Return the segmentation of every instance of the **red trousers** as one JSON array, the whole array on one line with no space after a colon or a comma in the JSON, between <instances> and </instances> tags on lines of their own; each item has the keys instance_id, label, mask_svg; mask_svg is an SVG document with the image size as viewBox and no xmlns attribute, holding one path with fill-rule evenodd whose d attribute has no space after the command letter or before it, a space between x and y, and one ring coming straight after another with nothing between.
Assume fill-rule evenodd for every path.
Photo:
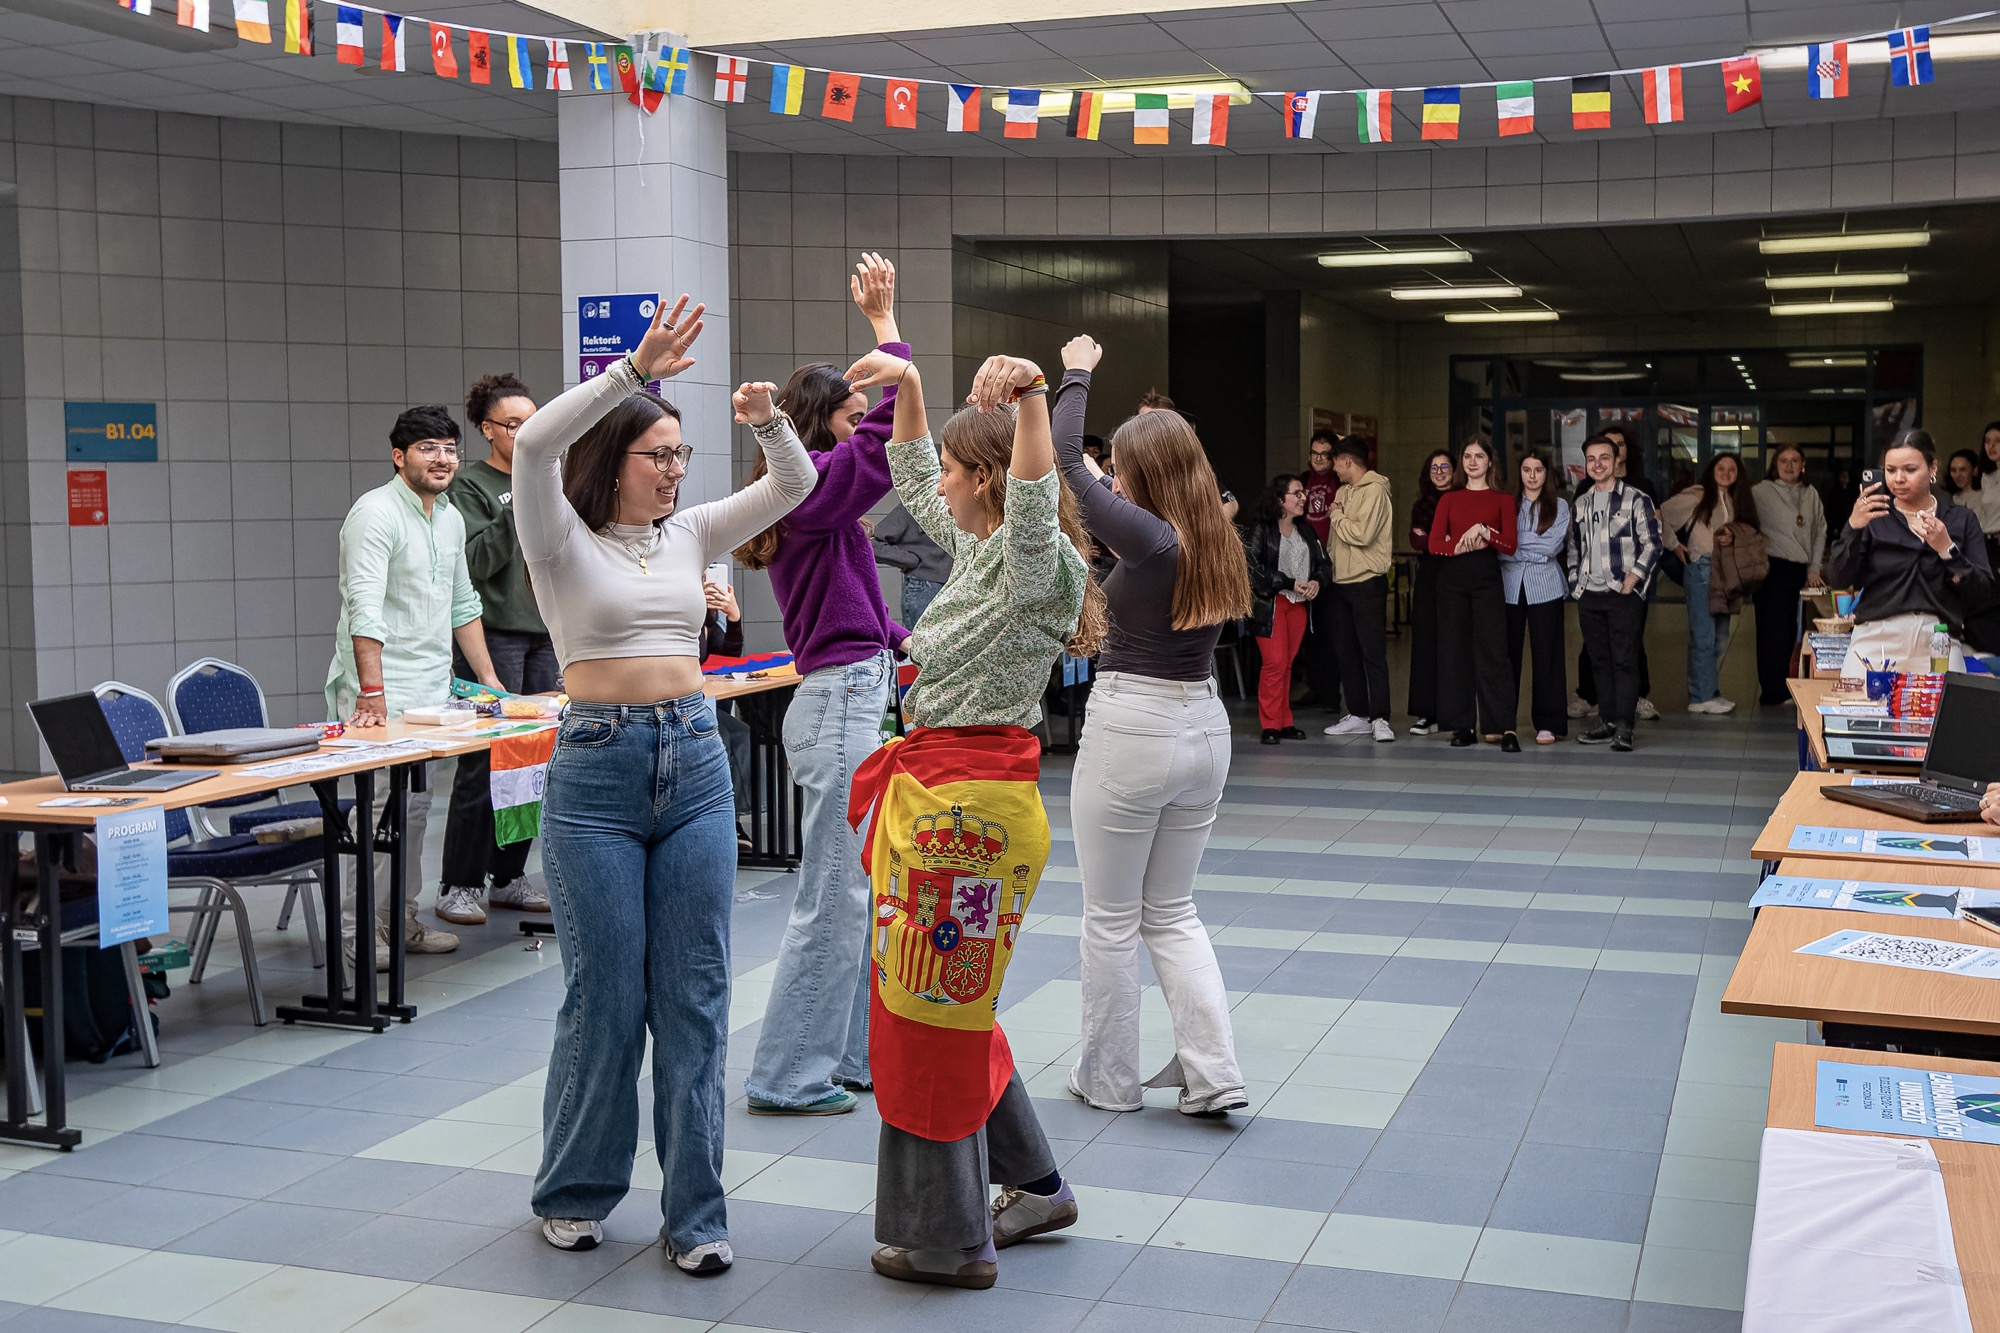
<instances>
[{"instance_id":1,"label":"red trousers","mask_svg":"<svg viewBox=\"0 0 2000 1333\"><path fill-rule=\"evenodd\" d=\"M1308 625L1308 603L1294 603L1281 594L1275 598L1272 633L1257 638L1262 662L1258 693L1259 726L1265 730L1280 730L1294 725L1290 701L1292 668Z\"/></svg>"}]
</instances>

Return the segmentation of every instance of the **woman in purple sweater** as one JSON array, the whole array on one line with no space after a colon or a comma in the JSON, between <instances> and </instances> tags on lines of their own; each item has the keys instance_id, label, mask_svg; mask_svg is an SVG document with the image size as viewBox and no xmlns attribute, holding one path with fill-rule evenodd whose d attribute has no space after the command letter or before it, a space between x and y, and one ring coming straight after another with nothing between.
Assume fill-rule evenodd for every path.
<instances>
[{"instance_id":1,"label":"woman in purple sweater","mask_svg":"<svg viewBox=\"0 0 2000 1333\"><path fill-rule=\"evenodd\" d=\"M861 865L861 840L847 822L849 791L856 768L881 744L881 725L894 685L894 656L911 632L889 617L863 516L889 493L892 483L885 449L893 424L895 390L888 388L874 409L828 364L801 366L784 389L783 406L812 455L819 479L808 501L734 553L746 567L768 569L801 682L784 720L783 738L793 775L801 788L803 865L752 1067L745 1081L749 1113L827 1115L852 1111L858 1101L851 1090L869 1088L866 966L871 888ZM893 313L894 269L885 259L867 253L851 281L852 297L870 321L881 349L907 360Z\"/></svg>"}]
</instances>

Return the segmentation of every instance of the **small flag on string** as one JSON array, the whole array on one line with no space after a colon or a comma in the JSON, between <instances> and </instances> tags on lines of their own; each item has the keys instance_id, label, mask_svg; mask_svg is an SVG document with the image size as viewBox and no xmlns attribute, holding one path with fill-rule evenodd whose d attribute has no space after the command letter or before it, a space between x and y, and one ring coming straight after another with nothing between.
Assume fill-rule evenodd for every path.
<instances>
[{"instance_id":1,"label":"small flag on string","mask_svg":"<svg viewBox=\"0 0 2000 1333\"><path fill-rule=\"evenodd\" d=\"M822 102L822 117L851 122L858 102L859 86L859 74L832 72L828 76Z\"/></svg>"},{"instance_id":2,"label":"small flag on string","mask_svg":"<svg viewBox=\"0 0 2000 1333\"><path fill-rule=\"evenodd\" d=\"M1201 93L1195 99L1192 142L1197 145L1226 146L1230 103L1228 94L1213 94Z\"/></svg>"},{"instance_id":3,"label":"small flag on string","mask_svg":"<svg viewBox=\"0 0 2000 1333\"><path fill-rule=\"evenodd\" d=\"M532 59L527 36L508 34L505 38L510 86L516 89L532 90L535 86Z\"/></svg>"},{"instance_id":4,"label":"small flag on string","mask_svg":"<svg viewBox=\"0 0 2000 1333\"><path fill-rule=\"evenodd\" d=\"M1893 31L1888 40L1892 86L1910 87L1931 83L1934 77L1928 25Z\"/></svg>"},{"instance_id":5,"label":"small flag on string","mask_svg":"<svg viewBox=\"0 0 2000 1333\"><path fill-rule=\"evenodd\" d=\"M619 84L623 90L635 99L640 87L638 73L633 50L631 46L624 44L617 44L612 47L612 60Z\"/></svg>"},{"instance_id":6,"label":"small flag on string","mask_svg":"<svg viewBox=\"0 0 2000 1333\"><path fill-rule=\"evenodd\" d=\"M344 5L336 7L336 53L338 63L354 66L365 65L364 30L363 10Z\"/></svg>"},{"instance_id":7,"label":"small flag on string","mask_svg":"<svg viewBox=\"0 0 2000 1333\"><path fill-rule=\"evenodd\" d=\"M885 96L885 126L892 128L915 129L919 90L919 83L913 79L888 79Z\"/></svg>"},{"instance_id":8,"label":"small flag on string","mask_svg":"<svg viewBox=\"0 0 2000 1333\"><path fill-rule=\"evenodd\" d=\"M1534 129L1534 85L1532 81L1517 81L1499 84L1496 89L1498 108L1498 131L1501 136L1511 136L1532 133Z\"/></svg>"},{"instance_id":9,"label":"small flag on string","mask_svg":"<svg viewBox=\"0 0 2000 1333\"><path fill-rule=\"evenodd\" d=\"M570 68L567 57L567 41L544 38L547 49L547 70L545 86L552 91L569 91L572 87Z\"/></svg>"},{"instance_id":10,"label":"small flag on string","mask_svg":"<svg viewBox=\"0 0 2000 1333\"><path fill-rule=\"evenodd\" d=\"M144 15L151 15L151 0L119 0L120 7L126 8L133 12Z\"/></svg>"},{"instance_id":11,"label":"small flag on string","mask_svg":"<svg viewBox=\"0 0 2000 1333\"><path fill-rule=\"evenodd\" d=\"M588 42L580 44L585 62L586 87L594 91L606 91L612 87L610 60L607 45L600 43Z\"/></svg>"},{"instance_id":12,"label":"small flag on string","mask_svg":"<svg viewBox=\"0 0 2000 1333\"><path fill-rule=\"evenodd\" d=\"M205 32L210 31L210 0L178 0L177 9L177 25Z\"/></svg>"},{"instance_id":13,"label":"small flag on string","mask_svg":"<svg viewBox=\"0 0 2000 1333\"><path fill-rule=\"evenodd\" d=\"M1357 132L1360 141L1364 143L1390 142L1393 136L1392 94L1390 90L1367 90L1357 93L1358 117Z\"/></svg>"},{"instance_id":14,"label":"small flag on string","mask_svg":"<svg viewBox=\"0 0 2000 1333\"><path fill-rule=\"evenodd\" d=\"M979 100L982 90L979 86L954 85L947 87L948 96L946 128L948 132L977 132L979 127L980 104Z\"/></svg>"},{"instance_id":15,"label":"small flag on string","mask_svg":"<svg viewBox=\"0 0 2000 1333\"><path fill-rule=\"evenodd\" d=\"M1761 103L1761 67L1759 57L1751 55L1727 60L1722 63L1726 110L1731 114Z\"/></svg>"},{"instance_id":16,"label":"small flag on string","mask_svg":"<svg viewBox=\"0 0 2000 1333\"><path fill-rule=\"evenodd\" d=\"M1100 135L1103 104L1103 93L1096 90L1079 90L1072 95L1070 111L1066 122L1065 131L1068 137L1084 140L1097 140Z\"/></svg>"},{"instance_id":17,"label":"small flag on string","mask_svg":"<svg viewBox=\"0 0 2000 1333\"><path fill-rule=\"evenodd\" d=\"M457 80L459 73L454 47L453 28L447 24L431 22L430 27L432 65L434 74L443 78Z\"/></svg>"},{"instance_id":18,"label":"small flag on string","mask_svg":"<svg viewBox=\"0 0 2000 1333\"><path fill-rule=\"evenodd\" d=\"M1319 94L1315 91L1295 91L1284 94L1284 123L1285 137L1289 139L1311 139L1314 135Z\"/></svg>"},{"instance_id":19,"label":"small flag on string","mask_svg":"<svg viewBox=\"0 0 2000 1333\"><path fill-rule=\"evenodd\" d=\"M1134 95L1133 132L1135 144L1164 144L1169 142L1168 95L1162 92L1141 92Z\"/></svg>"},{"instance_id":20,"label":"small flag on string","mask_svg":"<svg viewBox=\"0 0 2000 1333\"><path fill-rule=\"evenodd\" d=\"M769 109L773 114L798 115L802 111L805 77L804 67L797 65L774 65L772 90Z\"/></svg>"},{"instance_id":21,"label":"small flag on string","mask_svg":"<svg viewBox=\"0 0 2000 1333\"><path fill-rule=\"evenodd\" d=\"M268 0L234 0L234 13L237 38L241 41L269 44L272 40L269 19Z\"/></svg>"},{"instance_id":22,"label":"small flag on string","mask_svg":"<svg viewBox=\"0 0 2000 1333\"><path fill-rule=\"evenodd\" d=\"M1610 82L1608 75L1571 78L1572 129L1577 130L1604 129L1611 127Z\"/></svg>"},{"instance_id":23,"label":"small flag on string","mask_svg":"<svg viewBox=\"0 0 2000 1333\"><path fill-rule=\"evenodd\" d=\"M1848 42L1840 42L1808 45L1809 94L1814 99L1844 98L1849 95Z\"/></svg>"},{"instance_id":24,"label":"small flag on string","mask_svg":"<svg viewBox=\"0 0 2000 1333\"><path fill-rule=\"evenodd\" d=\"M731 56L719 56L717 60L714 88L714 100L719 103L741 103L745 100L749 67L747 58Z\"/></svg>"},{"instance_id":25,"label":"small flag on string","mask_svg":"<svg viewBox=\"0 0 2000 1333\"><path fill-rule=\"evenodd\" d=\"M1033 139L1037 136L1041 93L1038 89L1010 88L1007 94L1004 137Z\"/></svg>"},{"instance_id":26,"label":"small flag on string","mask_svg":"<svg viewBox=\"0 0 2000 1333\"><path fill-rule=\"evenodd\" d=\"M1424 89L1421 137L1426 140L1454 140L1458 139L1462 97L1460 87L1432 87Z\"/></svg>"},{"instance_id":27,"label":"small flag on string","mask_svg":"<svg viewBox=\"0 0 2000 1333\"><path fill-rule=\"evenodd\" d=\"M1650 67L1641 74L1646 123L1651 124L1663 124L1681 121L1684 117L1683 90L1683 72L1681 66Z\"/></svg>"},{"instance_id":28,"label":"small flag on string","mask_svg":"<svg viewBox=\"0 0 2000 1333\"><path fill-rule=\"evenodd\" d=\"M384 13L382 17L382 45L380 66L384 71L401 72L406 71L406 62L404 38L404 16Z\"/></svg>"},{"instance_id":29,"label":"small flag on string","mask_svg":"<svg viewBox=\"0 0 2000 1333\"><path fill-rule=\"evenodd\" d=\"M314 55L313 30L314 15L312 0L284 0L285 10L285 35L284 48L287 53L309 56Z\"/></svg>"},{"instance_id":30,"label":"small flag on string","mask_svg":"<svg viewBox=\"0 0 2000 1333\"><path fill-rule=\"evenodd\" d=\"M483 30L468 30L468 58L470 82L475 85L490 85L492 73L491 35Z\"/></svg>"},{"instance_id":31,"label":"small flag on string","mask_svg":"<svg viewBox=\"0 0 2000 1333\"><path fill-rule=\"evenodd\" d=\"M628 99L640 107L643 112L649 115L656 114L661 103L667 95L670 78L664 67L659 61L657 51L641 50L640 57L643 67L641 87L638 93Z\"/></svg>"},{"instance_id":32,"label":"small flag on string","mask_svg":"<svg viewBox=\"0 0 2000 1333\"><path fill-rule=\"evenodd\" d=\"M662 89L672 95L687 96L687 83L692 63L692 53L688 48L670 47L666 51L664 60L656 67L663 72Z\"/></svg>"}]
</instances>

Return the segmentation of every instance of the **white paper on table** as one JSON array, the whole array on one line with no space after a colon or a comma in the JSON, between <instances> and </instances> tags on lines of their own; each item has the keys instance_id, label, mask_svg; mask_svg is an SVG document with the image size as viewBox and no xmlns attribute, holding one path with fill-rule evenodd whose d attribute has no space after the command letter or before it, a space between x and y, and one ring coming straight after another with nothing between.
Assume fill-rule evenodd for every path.
<instances>
[{"instance_id":1,"label":"white paper on table","mask_svg":"<svg viewBox=\"0 0 2000 1333\"><path fill-rule=\"evenodd\" d=\"M1973 1333L1957 1263L1942 1174L1929 1143L1890 1137L1769 1128L1764 1131L1743 1323L1743 1333L1885 1333L1893 1329L1927 1333Z\"/></svg>"}]
</instances>

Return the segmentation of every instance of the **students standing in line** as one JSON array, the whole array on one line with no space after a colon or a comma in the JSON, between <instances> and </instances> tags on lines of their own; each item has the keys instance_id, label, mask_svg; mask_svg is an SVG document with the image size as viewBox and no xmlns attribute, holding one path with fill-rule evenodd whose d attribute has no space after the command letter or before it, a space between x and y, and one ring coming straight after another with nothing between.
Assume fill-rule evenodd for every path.
<instances>
[{"instance_id":1,"label":"students standing in line","mask_svg":"<svg viewBox=\"0 0 2000 1333\"><path fill-rule=\"evenodd\" d=\"M1504 753L1520 753L1514 725L1518 704L1518 677L1508 674L1505 603L1498 559L1517 549L1516 514L1513 498L1493 486L1494 458L1489 443L1475 437L1462 446L1450 488L1440 497L1428 537L1430 553L1441 558L1438 611L1440 723L1453 732L1452 746L1471 746L1481 736L1499 742Z\"/></svg>"},{"instance_id":2,"label":"students standing in line","mask_svg":"<svg viewBox=\"0 0 2000 1333\"><path fill-rule=\"evenodd\" d=\"M1321 599L1332 607L1328 633L1333 640L1349 713L1324 731L1329 736L1372 734L1376 742L1393 742L1386 636L1388 573L1392 558L1393 506L1388 479L1368 468L1368 445L1358 437L1347 437L1334 445L1333 469L1342 484L1328 514L1332 580Z\"/></svg>"},{"instance_id":3,"label":"students standing in line","mask_svg":"<svg viewBox=\"0 0 2000 1333\"><path fill-rule=\"evenodd\" d=\"M1740 520L1756 526L1757 503L1739 458L1727 453L1712 457L1697 482L1669 499L1659 510L1660 526L1685 567L1683 583L1687 598L1688 639L1687 658L1689 713L1728 713L1737 705L1720 694L1719 669L1731 636L1732 616L1711 612L1709 596L1715 550L1732 544L1731 523Z\"/></svg>"},{"instance_id":4,"label":"students standing in line","mask_svg":"<svg viewBox=\"0 0 2000 1333\"><path fill-rule=\"evenodd\" d=\"M637 1080L649 1032L653 1043L653 1130L662 1174L663 1241L679 1269L700 1276L729 1268L721 1129L730 983L730 918L737 857L729 766L696 658L707 610L702 571L717 557L789 512L815 485L812 462L764 383L742 385L733 402L769 459L769 474L717 502L680 509L677 495L692 454L674 408L643 385L688 370L704 309L682 296L670 309L664 302L636 352L556 398L524 426L517 440L514 512L536 599L556 643L570 699L548 767L543 813L544 860L566 980L544 1098L544 1146L531 1202L547 1242L563 1250L587 1250L602 1242L601 1222L628 1192L637 1140Z\"/></svg>"},{"instance_id":5,"label":"students standing in line","mask_svg":"<svg viewBox=\"0 0 2000 1333\"><path fill-rule=\"evenodd\" d=\"M1968 504L1978 518L1986 541L1989 565L2000 570L2000 420L1985 425L1977 460L1979 471L1974 483L1977 505Z\"/></svg>"},{"instance_id":6,"label":"students standing in line","mask_svg":"<svg viewBox=\"0 0 2000 1333\"><path fill-rule=\"evenodd\" d=\"M866 847L874 891L871 1047L881 1125L872 1268L896 1280L970 1288L993 1286L998 1248L1074 1224L1078 1212L995 1017L1006 968L1051 844L1039 790L1039 744L1031 731L1048 671L1060 652L1095 655L1105 632L1104 596L1089 578L1082 520L1055 464L1045 377L1032 362L1004 356L991 357L975 374L969 406L945 422L940 453L929 436L919 373L907 362L877 350L848 371L853 383L899 383L891 463L901 501L955 560L952 575L913 636L920 676L907 698L914 731L879 752L855 779L854 813L870 821Z\"/></svg>"},{"instance_id":7,"label":"students standing in line","mask_svg":"<svg viewBox=\"0 0 2000 1333\"><path fill-rule=\"evenodd\" d=\"M1309 607L1309 634L1303 649L1308 693L1299 706L1341 712L1344 680L1334 625L1335 601L1330 595L1314 599ZM1334 467L1334 449L1340 438L1328 428L1317 428L1308 442L1308 468L1300 477L1305 490L1304 518L1331 556L1330 536L1332 508L1342 483Z\"/></svg>"},{"instance_id":8,"label":"students standing in line","mask_svg":"<svg viewBox=\"0 0 2000 1333\"><path fill-rule=\"evenodd\" d=\"M1247 1106L1222 976L1194 903L1194 879L1221 801L1231 755L1230 723L1213 679L1214 653L1222 626L1249 613L1250 589L1242 542L1215 502L1216 480L1194 430L1172 409L1130 418L1112 436L1119 490L1089 470L1081 446L1087 394L1102 348L1082 335L1062 349L1066 372L1050 412L1057 459L1091 534L1117 552L1118 564L1105 584L1109 629L1072 775L1070 811L1085 899L1081 939L1083 1040L1068 1083L1073 1094L1104 1111L1138 1110L1141 1102L1139 942L1143 936L1171 1014L1176 1059L1143 1086L1177 1086L1184 1114L1219 1114Z\"/></svg>"},{"instance_id":9,"label":"students standing in line","mask_svg":"<svg viewBox=\"0 0 2000 1333\"><path fill-rule=\"evenodd\" d=\"M1643 456L1636 447L1626 425L1614 424L1605 425L1600 432L1616 449L1615 477L1621 484L1646 496L1656 511L1663 498L1659 485L1645 474ZM1640 720L1657 720L1661 714L1650 699L1651 688L1650 667L1644 636L1656 584L1649 584L1642 616L1638 649L1638 696L1634 716ZM1592 662L1587 653L1580 647L1577 668L1577 687L1569 703L1568 713L1572 719L1583 718L1595 711L1601 713Z\"/></svg>"},{"instance_id":10,"label":"students standing in line","mask_svg":"<svg viewBox=\"0 0 2000 1333\"><path fill-rule=\"evenodd\" d=\"M759 1038L744 1085L751 1115L833 1115L856 1109L855 1089L869 1088L868 995L863 964L868 939L869 887L860 866L861 844L846 819L853 774L881 743L882 722L894 689L894 654L911 632L893 620L885 604L864 517L892 488L886 445L894 423L894 385L870 412L864 395L828 363L796 369L782 399L809 451L818 480L811 496L735 552L748 568L768 570L801 681L784 717L784 740L789 767L802 792L802 865ZM880 350L907 360L894 317L894 267L873 253L864 255L849 283L853 298L871 324Z\"/></svg>"},{"instance_id":11,"label":"students standing in line","mask_svg":"<svg viewBox=\"0 0 2000 1333\"><path fill-rule=\"evenodd\" d=\"M1410 544L1417 557L1411 596L1411 654L1407 709L1413 720L1408 733L1420 737L1438 732L1437 664L1438 660L1437 609L1437 585L1442 560L1429 553L1428 539L1439 498L1450 484L1453 471L1452 455L1445 449L1433 450L1420 470L1411 517Z\"/></svg>"},{"instance_id":12,"label":"students standing in line","mask_svg":"<svg viewBox=\"0 0 2000 1333\"><path fill-rule=\"evenodd\" d=\"M1292 668L1309 628L1309 606L1332 576L1329 560L1312 527L1304 521L1305 491L1300 477L1283 473L1272 480L1261 497L1255 521L1245 543L1253 600L1249 626L1261 650L1258 707L1262 744L1275 745L1283 739L1305 739L1307 734L1295 725L1290 700Z\"/></svg>"},{"instance_id":13,"label":"students standing in line","mask_svg":"<svg viewBox=\"0 0 2000 1333\"><path fill-rule=\"evenodd\" d=\"M929 538L902 505L898 505L874 523L871 538L876 562L899 570L902 574L900 613L904 624L914 627L949 577L951 565L950 555Z\"/></svg>"},{"instance_id":14,"label":"students standing in line","mask_svg":"<svg viewBox=\"0 0 2000 1333\"><path fill-rule=\"evenodd\" d=\"M1757 668L1761 705L1774 706L1791 702L1787 688L1791 659L1800 644L1801 590L1823 586L1821 571L1827 536L1826 517L1818 491L1804 481L1805 458L1798 445L1784 444L1772 458L1765 478L1752 489L1759 525L1769 544L1769 572L1753 596L1756 613Z\"/></svg>"},{"instance_id":15,"label":"students standing in line","mask_svg":"<svg viewBox=\"0 0 2000 1333\"><path fill-rule=\"evenodd\" d=\"M1587 440L1584 447L1586 474L1591 484L1574 502L1566 558L1570 595L1577 601L1582 645L1602 686L1599 725L1578 735L1582 744L1610 744L1614 751L1631 751L1639 687L1645 600L1661 551L1658 519L1649 496L1616 477L1616 445L1601 433Z\"/></svg>"},{"instance_id":16,"label":"students standing in line","mask_svg":"<svg viewBox=\"0 0 2000 1333\"><path fill-rule=\"evenodd\" d=\"M1520 680L1525 636L1532 641L1531 718L1536 728L1536 744L1548 746L1567 733L1565 614L1568 591L1563 574L1562 560L1572 512L1545 454L1529 452L1518 463L1517 546L1513 553L1501 556L1501 571L1506 604L1508 648L1512 679Z\"/></svg>"}]
</instances>

